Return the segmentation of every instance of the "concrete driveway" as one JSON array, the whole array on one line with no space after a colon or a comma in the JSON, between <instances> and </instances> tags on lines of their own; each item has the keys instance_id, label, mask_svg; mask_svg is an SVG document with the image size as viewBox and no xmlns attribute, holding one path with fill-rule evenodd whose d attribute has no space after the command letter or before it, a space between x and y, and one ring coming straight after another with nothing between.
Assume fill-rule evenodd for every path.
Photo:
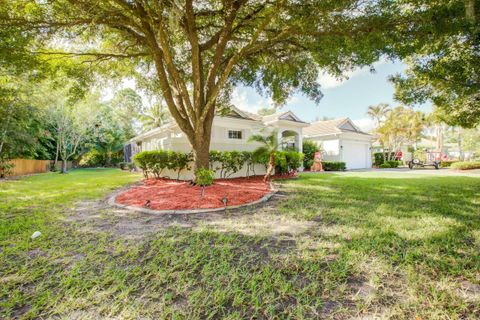
<instances>
[{"instance_id":1,"label":"concrete driveway","mask_svg":"<svg viewBox=\"0 0 480 320\"><path fill-rule=\"evenodd\" d=\"M427 175L446 176L461 176L480 177L480 169L472 170L454 170L446 168L442 168L437 170L432 167L410 169L406 167L399 168L394 168L378 169L374 168L368 169L364 169L348 170L345 172L387 172L402 173L408 175L416 175L420 174L422 175L429 174Z\"/></svg>"},{"instance_id":2,"label":"concrete driveway","mask_svg":"<svg viewBox=\"0 0 480 320\"><path fill-rule=\"evenodd\" d=\"M312 172L306 171L302 173L315 174L323 174L334 173L338 174L361 173L366 173L370 172L375 173L400 173L406 176L413 175L422 175L445 176L462 176L475 177L480 178L480 169L470 170L454 170L446 168L442 168L437 170L432 167L420 168L416 168L412 170L407 167L403 167L399 168L378 169L376 168L365 169L361 169L347 170L342 172L336 171Z\"/></svg>"}]
</instances>

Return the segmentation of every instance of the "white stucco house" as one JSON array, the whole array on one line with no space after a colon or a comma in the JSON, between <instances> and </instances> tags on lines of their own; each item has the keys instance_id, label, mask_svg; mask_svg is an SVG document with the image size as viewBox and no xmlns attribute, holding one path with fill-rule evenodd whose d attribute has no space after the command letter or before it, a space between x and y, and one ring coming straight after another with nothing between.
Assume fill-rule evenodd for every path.
<instances>
[{"instance_id":1,"label":"white stucco house","mask_svg":"<svg viewBox=\"0 0 480 320\"><path fill-rule=\"evenodd\" d=\"M271 131L276 129L278 132L278 140L282 147L292 147L301 152L303 140L303 129L310 125L298 118L293 112L289 111L282 112L267 116L261 116L243 111L237 108L232 108L228 114L222 116L218 115L214 117L212 129L210 150L227 151L253 151L260 145L255 142L249 142L250 135L259 134L268 135ZM169 150L183 152L191 152L191 146L187 138L174 121L163 126L141 134L128 141L124 148L125 156L125 161L130 162L135 154L141 151L154 150ZM256 165L255 170L256 174L261 174L265 173L265 167L262 165ZM245 168L244 168L231 177L245 175ZM183 178L189 179L192 173L185 173Z\"/></svg>"},{"instance_id":2,"label":"white stucco house","mask_svg":"<svg viewBox=\"0 0 480 320\"><path fill-rule=\"evenodd\" d=\"M304 139L308 139L314 141L322 147L324 161L337 161L346 162L346 169L356 169L371 168L372 164L372 144L375 139L374 136L362 131L348 118L313 122L310 126L303 129L303 135Z\"/></svg>"}]
</instances>

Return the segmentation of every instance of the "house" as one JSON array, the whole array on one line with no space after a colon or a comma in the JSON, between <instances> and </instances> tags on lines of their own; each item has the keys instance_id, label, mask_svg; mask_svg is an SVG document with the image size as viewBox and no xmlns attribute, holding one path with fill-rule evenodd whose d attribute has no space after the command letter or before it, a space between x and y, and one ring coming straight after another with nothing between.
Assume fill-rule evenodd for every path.
<instances>
[{"instance_id":1,"label":"house","mask_svg":"<svg viewBox=\"0 0 480 320\"><path fill-rule=\"evenodd\" d=\"M233 107L226 115L216 115L213 120L210 150L227 151L253 151L262 144L255 142L248 142L249 138L255 134L269 135L275 128L278 132L278 140L283 148L293 148L301 152L303 140L303 128L307 127L309 124L300 120L293 112L289 111L281 112L271 115L265 116L261 116L243 111L237 108ZM169 150L183 152L191 152L191 146L187 138L174 121L163 126L141 134L131 139L124 147L125 161L131 162L134 155L140 151L155 150ZM265 173L265 167L262 165L255 165L255 174L261 174ZM246 175L245 168L244 168L231 177ZM184 178L187 179L192 175L188 172Z\"/></svg>"},{"instance_id":2,"label":"house","mask_svg":"<svg viewBox=\"0 0 480 320\"><path fill-rule=\"evenodd\" d=\"M339 119L314 122L303 130L304 138L314 141L322 147L324 161L337 161L346 162L346 169L356 169L371 168L372 164L372 143L376 137L362 131L348 118L343 118Z\"/></svg>"}]
</instances>

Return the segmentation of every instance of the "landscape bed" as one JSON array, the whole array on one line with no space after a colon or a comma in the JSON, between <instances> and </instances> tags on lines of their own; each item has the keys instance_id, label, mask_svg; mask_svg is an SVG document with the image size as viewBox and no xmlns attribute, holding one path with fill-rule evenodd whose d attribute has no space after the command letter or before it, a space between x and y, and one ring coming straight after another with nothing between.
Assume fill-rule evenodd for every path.
<instances>
[{"instance_id":1,"label":"landscape bed","mask_svg":"<svg viewBox=\"0 0 480 320\"><path fill-rule=\"evenodd\" d=\"M142 185L134 187L120 194L116 198L116 202L123 205L131 206L142 207L154 210L181 210L212 209L221 208L227 206L238 206L254 202L261 199L272 191L270 184L263 181L263 177L258 176L247 178L221 179L216 179L213 185L205 187L204 194L202 197L202 187L192 185L187 181L180 181L168 179L144 179Z\"/></svg>"}]
</instances>

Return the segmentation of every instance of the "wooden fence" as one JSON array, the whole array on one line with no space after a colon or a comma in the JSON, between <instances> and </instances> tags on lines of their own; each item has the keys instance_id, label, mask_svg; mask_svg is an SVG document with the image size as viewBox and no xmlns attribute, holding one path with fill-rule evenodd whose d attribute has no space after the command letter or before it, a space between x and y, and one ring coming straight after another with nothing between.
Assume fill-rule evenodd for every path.
<instances>
[{"instance_id":1,"label":"wooden fence","mask_svg":"<svg viewBox=\"0 0 480 320\"><path fill-rule=\"evenodd\" d=\"M14 165L11 176L17 176L36 173L41 173L48 172L50 167L50 160L41 160L19 159L14 159L9 161Z\"/></svg>"}]
</instances>

